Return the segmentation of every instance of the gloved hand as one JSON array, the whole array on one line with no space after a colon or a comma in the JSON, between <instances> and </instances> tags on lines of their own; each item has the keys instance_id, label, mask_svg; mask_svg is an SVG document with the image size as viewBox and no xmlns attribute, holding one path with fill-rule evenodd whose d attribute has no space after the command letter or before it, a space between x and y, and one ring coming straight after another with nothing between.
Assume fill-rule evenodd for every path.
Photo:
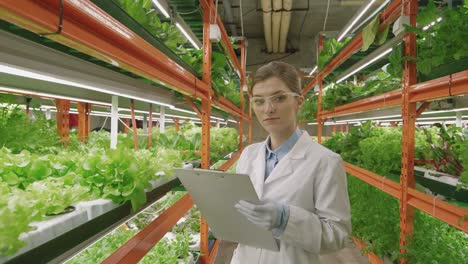
<instances>
[{"instance_id":1,"label":"gloved hand","mask_svg":"<svg viewBox=\"0 0 468 264\"><path fill-rule=\"evenodd\" d=\"M236 209L248 219L248 220L256 225L268 230L271 230L275 228L279 227L281 220L281 213L282 207L278 204L270 202L258 205L250 203L241 199L235 206Z\"/></svg>"}]
</instances>

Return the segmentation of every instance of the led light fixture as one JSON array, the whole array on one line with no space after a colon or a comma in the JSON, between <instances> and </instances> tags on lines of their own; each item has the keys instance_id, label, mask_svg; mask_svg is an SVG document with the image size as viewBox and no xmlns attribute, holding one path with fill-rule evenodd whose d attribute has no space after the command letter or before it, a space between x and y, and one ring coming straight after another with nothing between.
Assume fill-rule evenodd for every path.
<instances>
[{"instance_id":1,"label":"led light fixture","mask_svg":"<svg viewBox=\"0 0 468 264\"><path fill-rule=\"evenodd\" d=\"M8 87L0 86L0 92L4 92L20 94L25 94L40 97L42 97L54 99L61 99L73 101L78 102L82 102L94 104L98 105L111 106L111 104L109 103L91 100L80 98L71 97L58 95L54 95L52 94L33 91L14 88Z\"/></svg>"},{"instance_id":2,"label":"led light fixture","mask_svg":"<svg viewBox=\"0 0 468 264\"><path fill-rule=\"evenodd\" d=\"M0 64L0 72L39 80L56 83L72 86L103 93L127 98L155 104L163 106L173 107L172 105L140 97L134 96L127 94L113 93L108 90L83 83L80 83L53 76L46 73L32 71L28 69L1 63ZM55 95L51 97L56 97Z\"/></svg>"},{"instance_id":3,"label":"led light fixture","mask_svg":"<svg viewBox=\"0 0 468 264\"><path fill-rule=\"evenodd\" d=\"M166 1L162 0L152 0L153 4L157 7L166 18L170 18L169 11L169 7Z\"/></svg>"},{"instance_id":4,"label":"led light fixture","mask_svg":"<svg viewBox=\"0 0 468 264\"><path fill-rule=\"evenodd\" d=\"M316 66L311 70L312 71L308 74L311 75L317 71L318 67L319 66Z\"/></svg>"},{"instance_id":5,"label":"led light fixture","mask_svg":"<svg viewBox=\"0 0 468 264\"><path fill-rule=\"evenodd\" d=\"M201 43L195 35L190 28L180 16L177 16L175 19L175 24L176 26L182 33L187 39L196 49L200 49L202 45Z\"/></svg>"},{"instance_id":6,"label":"led light fixture","mask_svg":"<svg viewBox=\"0 0 468 264\"><path fill-rule=\"evenodd\" d=\"M372 59L365 63L349 73L342 77L338 79L337 83L339 83L351 76L365 68L370 65L377 61L383 57L388 54L392 51L392 48L390 48L388 49L376 56Z\"/></svg>"},{"instance_id":7,"label":"led light fixture","mask_svg":"<svg viewBox=\"0 0 468 264\"><path fill-rule=\"evenodd\" d=\"M387 5L390 1L391 0L385 0L377 9L363 21L351 31L353 33L359 28L366 23L366 22L375 17L375 15Z\"/></svg>"},{"instance_id":8,"label":"led light fixture","mask_svg":"<svg viewBox=\"0 0 468 264\"><path fill-rule=\"evenodd\" d=\"M183 109L182 109L175 107L170 107L171 110L173 110L181 112L188 113L193 115L197 115L197 114L196 112Z\"/></svg>"},{"instance_id":9,"label":"led light fixture","mask_svg":"<svg viewBox=\"0 0 468 264\"><path fill-rule=\"evenodd\" d=\"M350 30L359 20L369 9L376 0L370 0L369 2L358 11L358 16L357 14L349 25L345 26L345 29L342 31L337 40L339 42L343 39Z\"/></svg>"},{"instance_id":10,"label":"led light fixture","mask_svg":"<svg viewBox=\"0 0 468 264\"><path fill-rule=\"evenodd\" d=\"M434 21L423 27L422 29L425 31L432 27L433 26L437 23L440 23L442 21L442 17L437 18L435 21Z\"/></svg>"}]
</instances>

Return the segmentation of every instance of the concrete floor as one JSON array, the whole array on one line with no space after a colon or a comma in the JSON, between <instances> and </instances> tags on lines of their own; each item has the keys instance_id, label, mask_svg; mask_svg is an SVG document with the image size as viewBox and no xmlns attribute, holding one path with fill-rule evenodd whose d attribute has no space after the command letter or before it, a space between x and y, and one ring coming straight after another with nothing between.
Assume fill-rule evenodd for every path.
<instances>
[{"instance_id":1,"label":"concrete floor","mask_svg":"<svg viewBox=\"0 0 468 264\"><path fill-rule=\"evenodd\" d=\"M333 254L325 255L321 256L321 264L366 264L370 263L367 257L362 255L360 251L354 243L350 242L347 247ZM232 242L222 241L219 247L217 255L215 260L215 264L229 264L232 257L232 254L237 244Z\"/></svg>"}]
</instances>

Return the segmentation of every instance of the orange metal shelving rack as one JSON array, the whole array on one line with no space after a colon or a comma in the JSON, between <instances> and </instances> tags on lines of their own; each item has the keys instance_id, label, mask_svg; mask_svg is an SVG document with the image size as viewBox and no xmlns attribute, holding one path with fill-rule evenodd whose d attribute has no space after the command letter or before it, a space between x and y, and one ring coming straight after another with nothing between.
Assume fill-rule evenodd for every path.
<instances>
[{"instance_id":1,"label":"orange metal shelving rack","mask_svg":"<svg viewBox=\"0 0 468 264\"><path fill-rule=\"evenodd\" d=\"M241 40L241 54L242 60L240 64L219 16L214 20L216 11L211 0L200 0L203 13L204 32L203 43L203 77L201 81L133 32L129 30L102 10L89 1L77 1L63 0L62 30L58 34L60 1L50 0L35 1L31 0L19 1L5 0L0 2L0 18L17 25L37 34L44 35L57 42L70 47L158 83L182 93L187 101L194 109L202 120L202 168L208 169L210 165L209 153L210 121L211 107L214 106L238 118L239 130L239 151L219 169L226 170L239 158L242 149L243 121L249 121L249 143L251 139L251 108L248 114L244 113L245 100L242 88L246 84L245 71L245 41ZM194 204L189 195L185 195L152 223L141 231L105 260L104 263L136 263L164 236ZM209 39L209 23L217 23L221 30L223 45L227 50L229 59L241 74L241 106L237 107L233 103L222 97L214 98L214 93L211 87L211 43ZM208 252L208 226L202 218L201 223L201 254L200 263L213 263L219 241L215 242L211 252ZM85 124L90 121L83 116L81 129L84 137L87 133ZM201 110L194 104L193 99L202 100ZM58 130L63 134L67 134L67 130ZM131 107L133 122L134 118L133 106ZM84 116L88 111L81 110ZM64 115L68 114L65 108L61 107L65 110ZM153 111L150 106L150 116Z\"/></svg>"},{"instance_id":2,"label":"orange metal shelving rack","mask_svg":"<svg viewBox=\"0 0 468 264\"><path fill-rule=\"evenodd\" d=\"M364 169L345 162L346 172L400 200L400 252L405 253L406 238L413 232L413 224L414 208L418 209L465 232L468 232L468 219L464 219L468 214L468 210L448 203L420 192L414 189L415 182L414 175L414 143L415 120L428 106L431 100L447 97L468 94L468 70L463 71L422 83L416 83L416 63L409 60L405 62L401 89L396 90L336 107L333 111L322 111L320 104L322 93L322 80L362 46L362 33L359 33L345 48L331 60L329 64L310 81L304 90L304 95L315 85L319 85L319 102L317 118L318 128L318 141L321 142L322 126L326 119L331 117L400 105L402 109L403 129L401 183L397 183ZM402 0L395 0L387 6L380 16L381 24L389 25L398 18L402 10L404 15L409 16L411 25L416 26L417 7L417 0L400 1ZM416 56L416 37L413 32L405 35L404 41L405 49L405 56ZM369 256L370 263L382 263L384 262L371 252ZM364 242L355 239L356 244L361 248L365 246ZM319 51L323 45L321 35L319 41ZM418 102L422 103L419 109L415 108ZM402 258L399 263L407 263ZM382 25L379 30L383 29Z\"/></svg>"}]
</instances>

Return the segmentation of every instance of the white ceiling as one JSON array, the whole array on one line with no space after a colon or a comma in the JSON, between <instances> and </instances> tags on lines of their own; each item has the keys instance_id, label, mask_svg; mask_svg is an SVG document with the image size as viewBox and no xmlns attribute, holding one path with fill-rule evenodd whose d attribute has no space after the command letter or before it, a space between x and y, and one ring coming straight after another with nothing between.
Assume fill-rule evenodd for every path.
<instances>
[{"instance_id":1,"label":"white ceiling","mask_svg":"<svg viewBox=\"0 0 468 264\"><path fill-rule=\"evenodd\" d=\"M263 51L265 47L261 6L261 0L242 0L243 23L244 35L248 41L247 70L254 71L258 66L271 60L282 59L287 62L292 64L299 68L310 68L315 65L316 58L315 49L315 39L319 31L340 31L364 2L365 1L345 0L330 0L328 14L325 27L324 26L328 2L327 0L293 0L293 5L290 28L288 35L288 48L297 50L294 52L290 51L285 54L267 54ZM238 36L242 34L242 30L240 18L240 0L229 0L233 19ZM227 21L223 0L218 1L218 12L223 17L223 21ZM230 25L225 25L229 35L232 35Z\"/></svg>"}]
</instances>

